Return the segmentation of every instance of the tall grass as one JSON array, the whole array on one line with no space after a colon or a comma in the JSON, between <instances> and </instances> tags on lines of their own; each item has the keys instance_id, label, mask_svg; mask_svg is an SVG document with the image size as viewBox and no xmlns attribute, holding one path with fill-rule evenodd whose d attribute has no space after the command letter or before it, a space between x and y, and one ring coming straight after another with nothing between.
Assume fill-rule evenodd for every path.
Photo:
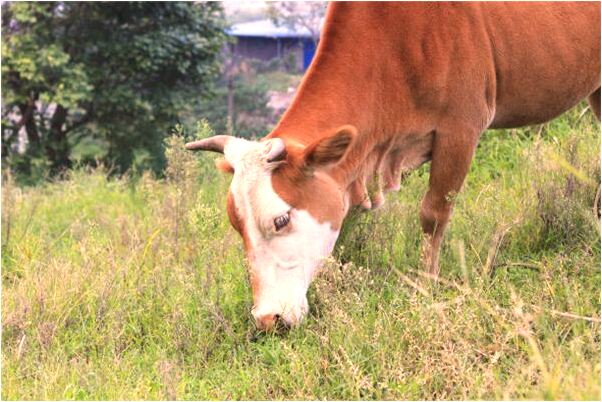
<instances>
[{"instance_id":1,"label":"tall grass","mask_svg":"<svg viewBox=\"0 0 602 402\"><path fill-rule=\"evenodd\" d=\"M2 180L2 399L291 399L600 399L600 226L596 195L600 180L600 128L589 115L578 117L582 107L543 127L485 133L463 191L458 197L453 220L444 242L440 281L425 275L420 268L419 202L427 187L427 167L412 173L382 209L369 213L353 212L347 221L333 255L310 290L311 313L305 323L284 335L255 333L250 314L251 300L241 242L226 220L225 199L229 177L215 172L210 155L196 156L182 152L183 139L177 135L167 140L168 169L164 180L145 174L137 178L109 178L103 169L72 171L66 179L29 189L16 186L7 175Z\"/></svg>"}]
</instances>

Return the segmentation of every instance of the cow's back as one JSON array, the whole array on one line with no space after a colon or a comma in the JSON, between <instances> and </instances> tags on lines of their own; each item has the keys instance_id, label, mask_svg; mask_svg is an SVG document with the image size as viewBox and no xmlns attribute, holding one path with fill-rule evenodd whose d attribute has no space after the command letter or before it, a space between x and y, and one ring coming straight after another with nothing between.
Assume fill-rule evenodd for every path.
<instances>
[{"instance_id":1,"label":"cow's back","mask_svg":"<svg viewBox=\"0 0 602 402\"><path fill-rule=\"evenodd\" d=\"M580 2L530 3L510 3L482 3L482 14L492 45L492 55L495 67L496 88L495 117L492 127L508 127L545 122L573 106L600 86L600 4Z\"/></svg>"},{"instance_id":2,"label":"cow's back","mask_svg":"<svg viewBox=\"0 0 602 402\"><path fill-rule=\"evenodd\" d=\"M452 112L460 117L481 114L487 126L506 127L538 123L549 120L573 106L600 86L600 4L579 2L496 2L420 3L410 2L372 3L336 2L331 5L334 25L328 33L331 45L346 51L336 54L340 65L354 69L363 84L348 80L346 85L357 89L358 96L374 115L378 115L379 109L387 108L386 115L417 116L420 121L437 120ZM384 83L380 87L374 77L382 77Z\"/></svg>"},{"instance_id":3,"label":"cow's back","mask_svg":"<svg viewBox=\"0 0 602 402\"><path fill-rule=\"evenodd\" d=\"M512 127L545 122L567 110L596 90L600 85L600 4L580 2L484 2L480 3L460 2L456 3L398 3L390 9L398 14L397 20L404 28L394 28L394 18L385 16L386 26L381 30L398 31L396 39L388 36L387 40L396 42L402 81L409 83L410 91L406 96L418 109L435 112L438 118L445 118L452 113L462 118L480 114L490 127Z\"/></svg>"}]
</instances>

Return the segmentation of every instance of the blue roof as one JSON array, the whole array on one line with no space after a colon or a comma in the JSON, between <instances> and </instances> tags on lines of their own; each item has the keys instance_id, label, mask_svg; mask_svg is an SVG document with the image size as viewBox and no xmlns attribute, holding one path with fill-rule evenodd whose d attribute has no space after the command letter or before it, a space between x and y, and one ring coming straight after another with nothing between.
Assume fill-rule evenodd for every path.
<instances>
[{"instance_id":1,"label":"blue roof","mask_svg":"<svg viewBox=\"0 0 602 402\"><path fill-rule=\"evenodd\" d=\"M230 29L226 30L229 35L241 37L258 37L281 38L311 38L311 33L307 28L303 27L296 29L292 29L288 26L277 26L269 19L240 23L232 25Z\"/></svg>"}]
</instances>

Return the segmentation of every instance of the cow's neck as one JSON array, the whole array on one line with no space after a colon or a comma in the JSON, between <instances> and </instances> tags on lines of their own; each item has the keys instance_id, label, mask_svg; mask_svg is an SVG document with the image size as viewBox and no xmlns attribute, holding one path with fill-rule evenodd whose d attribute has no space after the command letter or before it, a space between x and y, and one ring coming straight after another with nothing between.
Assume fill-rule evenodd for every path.
<instances>
[{"instance_id":1,"label":"cow's neck","mask_svg":"<svg viewBox=\"0 0 602 402\"><path fill-rule=\"evenodd\" d=\"M413 127L408 119L391 119L390 116L417 116L409 111L413 106L407 103L409 91L403 79L392 82L383 80L394 61L385 64L376 62L372 54L374 45L362 48L348 35L349 27L342 27L335 21L328 21L314 61L301 84L293 102L276 127L267 137L281 137L286 141L306 146L324 137L334 134L339 126L351 124L358 129L358 136L345 161L331 171L332 175L349 194L352 205L360 205L367 208L380 205L383 201L383 190L398 189L402 171L407 168L422 163L430 150L430 138L405 138L418 132L428 132L428 129ZM406 153L408 144L413 150ZM403 73L399 67L398 75Z\"/></svg>"},{"instance_id":2,"label":"cow's neck","mask_svg":"<svg viewBox=\"0 0 602 402\"><path fill-rule=\"evenodd\" d=\"M364 111L365 105L357 99L368 101L366 91L370 89L362 82L358 82L358 77L365 73L348 67L341 68L336 61L336 52L332 53L319 51L314 62L305 76L291 105L287 110L269 137L277 136L306 146L326 136L334 134L335 130L342 125L350 124L360 129L365 125ZM321 49L328 48L326 39L320 45ZM338 62L349 63L344 58Z\"/></svg>"},{"instance_id":3,"label":"cow's neck","mask_svg":"<svg viewBox=\"0 0 602 402\"><path fill-rule=\"evenodd\" d=\"M354 11L344 3L330 5L315 57L300 86L292 103L270 136L276 136L295 141L303 145L307 145L325 136L333 134L338 127L347 124L354 125L361 133L375 130L375 120L372 110L377 101L383 102L381 91L386 89L374 84L383 67L374 61L374 50L370 40L363 41L363 46L349 33L357 29L357 16L349 15Z\"/></svg>"}]
</instances>

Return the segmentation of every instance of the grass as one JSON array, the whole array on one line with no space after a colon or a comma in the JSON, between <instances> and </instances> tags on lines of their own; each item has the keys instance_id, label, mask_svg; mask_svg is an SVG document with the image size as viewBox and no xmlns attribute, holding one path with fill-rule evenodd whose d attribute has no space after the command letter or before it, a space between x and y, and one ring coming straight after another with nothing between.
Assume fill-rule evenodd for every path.
<instances>
[{"instance_id":1,"label":"grass","mask_svg":"<svg viewBox=\"0 0 602 402\"><path fill-rule=\"evenodd\" d=\"M167 178L159 180L149 175L108 179L104 170L75 170L66 179L36 187L19 188L5 175L2 194L2 399L600 399L600 228L594 205L600 179L600 126L580 107L547 125L525 129L487 132L482 139L443 246L441 281L435 281L420 270L420 228L417 210L428 183L428 167L414 171L380 211L350 214L333 256L310 290L311 316L299 327L284 335L256 335L250 314L251 301L240 238L227 224L225 200L229 177L215 172L209 155L199 158L180 151L181 138L170 139Z\"/></svg>"}]
</instances>

